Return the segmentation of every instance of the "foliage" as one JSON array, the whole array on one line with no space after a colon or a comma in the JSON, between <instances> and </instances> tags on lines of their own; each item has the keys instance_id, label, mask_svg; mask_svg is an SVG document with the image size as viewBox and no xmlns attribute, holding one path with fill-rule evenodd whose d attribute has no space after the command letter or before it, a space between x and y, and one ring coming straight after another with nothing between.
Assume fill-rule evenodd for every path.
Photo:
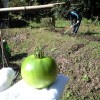
<instances>
[{"instance_id":1,"label":"foliage","mask_svg":"<svg viewBox=\"0 0 100 100\"><path fill-rule=\"evenodd\" d=\"M51 3L60 2L64 2L66 3L62 5L58 5L54 7L51 11L53 11L55 18L60 18L64 17L62 18L66 17L66 15L68 11L68 10L77 9L84 17L89 18L93 18L95 16L100 16L99 13L100 15L100 0L10 0L9 3L9 7L23 6L34 5L41 5ZM40 11L38 16L40 16L42 13L45 14L47 13L45 10L41 12ZM4 0L0 0L0 7L3 7L3 3L1 2ZM51 15L48 13L47 16ZM38 19L40 20L42 16ZM37 17L36 15L35 17ZM22 13L21 14L22 16Z\"/></svg>"},{"instance_id":2,"label":"foliage","mask_svg":"<svg viewBox=\"0 0 100 100\"><path fill-rule=\"evenodd\" d=\"M10 7L23 6L27 5L29 3L25 0L10 0L9 5Z\"/></svg>"},{"instance_id":3,"label":"foliage","mask_svg":"<svg viewBox=\"0 0 100 100\"><path fill-rule=\"evenodd\" d=\"M85 81L89 82L90 80L90 79L87 74L86 74L82 76L82 80Z\"/></svg>"}]
</instances>

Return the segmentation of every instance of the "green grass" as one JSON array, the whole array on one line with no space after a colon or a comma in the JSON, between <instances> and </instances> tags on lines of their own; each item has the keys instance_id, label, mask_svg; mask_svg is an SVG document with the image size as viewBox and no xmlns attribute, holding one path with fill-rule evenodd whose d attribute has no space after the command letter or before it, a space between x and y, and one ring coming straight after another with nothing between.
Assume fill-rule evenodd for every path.
<instances>
[{"instance_id":1,"label":"green grass","mask_svg":"<svg viewBox=\"0 0 100 100\"><path fill-rule=\"evenodd\" d=\"M67 76L69 76L70 79L68 84L67 84L62 97L61 100L98 100L100 99L100 95L97 95L100 93L99 84L99 78L100 58L100 30L99 26L95 26L95 25L89 23L89 24L83 21L80 27L78 34L75 36L65 35L61 35L62 29L64 32L66 24L69 28L70 24L71 23L64 20L57 20L56 23L56 30L58 30L57 32L53 31L50 27L32 28L29 27L25 28L19 28L21 29L16 28L10 29L8 30L9 34L6 34L5 38L6 37L10 47L12 51L12 56L16 55L14 54L19 54L26 53L29 55L33 54L37 46L41 45L44 47L45 53L45 54L53 57L56 61L60 71L59 73L61 73ZM20 67L21 65L21 63L25 57L22 58L12 62L16 63L20 63ZM89 32L92 34L85 34ZM32 23L34 27L34 25L37 26L33 23Z\"/></svg>"},{"instance_id":2,"label":"green grass","mask_svg":"<svg viewBox=\"0 0 100 100\"><path fill-rule=\"evenodd\" d=\"M71 26L70 25L69 21L61 19L60 19L56 21L55 26L59 28L63 28L67 26Z\"/></svg>"}]
</instances>

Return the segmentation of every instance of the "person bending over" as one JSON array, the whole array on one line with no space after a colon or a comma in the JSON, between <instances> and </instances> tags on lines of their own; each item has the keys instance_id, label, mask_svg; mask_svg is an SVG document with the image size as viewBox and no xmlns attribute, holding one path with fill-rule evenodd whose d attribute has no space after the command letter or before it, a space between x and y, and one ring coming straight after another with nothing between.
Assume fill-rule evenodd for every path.
<instances>
[{"instance_id":1,"label":"person bending over","mask_svg":"<svg viewBox=\"0 0 100 100\"><path fill-rule=\"evenodd\" d=\"M72 33L75 34L78 32L79 27L81 23L82 18L81 14L77 11L75 10L71 10L73 11L69 11L67 15L67 18L70 19L71 23L71 28L73 29Z\"/></svg>"}]
</instances>

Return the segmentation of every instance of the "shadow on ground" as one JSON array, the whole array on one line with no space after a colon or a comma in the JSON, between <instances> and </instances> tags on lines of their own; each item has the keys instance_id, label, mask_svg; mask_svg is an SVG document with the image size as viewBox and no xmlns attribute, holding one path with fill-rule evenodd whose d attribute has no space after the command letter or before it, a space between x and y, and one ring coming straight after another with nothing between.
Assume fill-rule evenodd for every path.
<instances>
[{"instance_id":1,"label":"shadow on ground","mask_svg":"<svg viewBox=\"0 0 100 100\"><path fill-rule=\"evenodd\" d=\"M88 31L84 33L79 33L78 35L78 32L75 36L75 34L70 34L72 33L68 32L64 34L64 28L62 29L52 29L49 31L53 31L59 33L64 36L65 35L71 36L71 37L84 38L90 41L93 41L100 42L100 37L96 36L93 35L98 34L100 34L95 32L90 32Z\"/></svg>"},{"instance_id":2,"label":"shadow on ground","mask_svg":"<svg viewBox=\"0 0 100 100\"><path fill-rule=\"evenodd\" d=\"M99 34L99 33L87 31L88 32L82 33L80 34L89 35Z\"/></svg>"},{"instance_id":3,"label":"shadow on ground","mask_svg":"<svg viewBox=\"0 0 100 100\"><path fill-rule=\"evenodd\" d=\"M100 37L97 36L87 35L82 34L84 35L81 34L79 34L75 36L77 37L81 38L79 37L84 38L90 41L100 42Z\"/></svg>"},{"instance_id":4,"label":"shadow on ground","mask_svg":"<svg viewBox=\"0 0 100 100\"><path fill-rule=\"evenodd\" d=\"M17 54L13 55L10 59L10 61L15 61L20 60L27 56L29 54L25 53L20 53L22 54Z\"/></svg>"},{"instance_id":5,"label":"shadow on ground","mask_svg":"<svg viewBox=\"0 0 100 100\"><path fill-rule=\"evenodd\" d=\"M12 28L21 28L27 26L28 26L28 24L25 20L17 19L12 19L14 20L10 20L9 23L9 27Z\"/></svg>"}]
</instances>

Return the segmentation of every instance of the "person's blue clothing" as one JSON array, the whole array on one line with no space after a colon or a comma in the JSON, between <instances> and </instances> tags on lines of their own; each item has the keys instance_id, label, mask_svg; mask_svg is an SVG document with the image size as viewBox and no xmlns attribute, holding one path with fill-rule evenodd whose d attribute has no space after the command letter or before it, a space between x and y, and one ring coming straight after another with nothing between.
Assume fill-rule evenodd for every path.
<instances>
[{"instance_id":1,"label":"person's blue clothing","mask_svg":"<svg viewBox=\"0 0 100 100\"><path fill-rule=\"evenodd\" d=\"M68 13L70 14L68 15L70 19L71 23L72 26L74 24L76 25L74 25L73 29L73 33L77 33L78 30L82 19L82 16L76 11L72 11ZM80 22L78 23L77 22L78 20ZM76 24L74 23L76 23L78 24Z\"/></svg>"}]
</instances>

